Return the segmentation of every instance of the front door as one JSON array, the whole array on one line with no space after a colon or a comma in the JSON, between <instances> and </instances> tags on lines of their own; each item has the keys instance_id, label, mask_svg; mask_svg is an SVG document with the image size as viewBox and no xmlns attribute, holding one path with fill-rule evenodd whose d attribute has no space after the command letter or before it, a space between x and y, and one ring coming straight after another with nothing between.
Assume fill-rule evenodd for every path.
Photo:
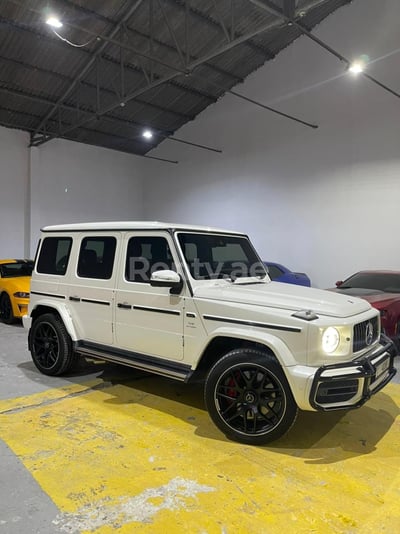
<instances>
[{"instance_id":1,"label":"front door","mask_svg":"<svg viewBox=\"0 0 400 534\"><path fill-rule=\"evenodd\" d=\"M125 265L120 267L121 273L117 285L115 299L115 334L116 344L118 348L146 355L178 361L183 359L183 321L184 291L178 295L171 294L169 288L151 287L150 282L150 276L155 270L166 269L177 270L178 263L176 258L172 252L173 248L170 235L166 232L132 232L127 235L123 245L125 251L124 255Z\"/></svg>"}]
</instances>

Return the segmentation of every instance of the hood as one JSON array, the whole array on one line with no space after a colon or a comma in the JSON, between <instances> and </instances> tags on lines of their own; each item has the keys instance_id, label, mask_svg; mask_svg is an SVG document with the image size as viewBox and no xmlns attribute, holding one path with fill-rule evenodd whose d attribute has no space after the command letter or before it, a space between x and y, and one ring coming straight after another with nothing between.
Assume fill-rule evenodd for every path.
<instances>
[{"instance_id":1,"label":"hood","mask_svg":"<svg viewBox=\"0 0 400 534\"><path fill-rule=\"evenodd\" d=\"M340 290L340 289L333 289L333 291L343 295L357 296L369 302L372 306L376 307L381 306L390 306L394 302L400 302L400 293L388 293L381 291L373 289L356 288L352 288Z\"/></svg>"},{"instance_id":2,"label":"hood","mask_svg":"<svg viewBox=\"0 0 400 534\"><path fill-rule=\"evenodd\" d=\"M341 295L324 290L276 282L248 284L237 284L221 280L199 285L194 290L194 297L204 299L232 302L284 309L294 311L311 310L318 314L327 316L345 318L370 310L370 306L365 300Z\"/></svg>"},{"instance_id":3,"label":"hood","mask_svg":"<svg viewBox=\"0 0 400 534\"><path fill-rule=\"evenodd\" d=\"M30 289L31 276L22 276L24 277L2 278L0 280L0 285L10 293L20 292L24 292L29 293Z\"/></svg>"}]
</instances>

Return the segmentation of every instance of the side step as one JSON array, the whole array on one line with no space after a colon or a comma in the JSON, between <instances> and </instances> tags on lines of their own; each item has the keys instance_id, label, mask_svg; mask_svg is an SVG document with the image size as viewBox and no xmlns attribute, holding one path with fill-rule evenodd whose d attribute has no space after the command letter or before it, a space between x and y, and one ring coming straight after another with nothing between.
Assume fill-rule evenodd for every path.
<instances>
[{"instance_id":1,"label":"side step","mask_svg":"<svg viewBox=\"0 0 400 534\"><path fill-rule=\"evenodd\" d=\"M167 361L162 359L126 351L118 351L90 345L82 342L76 342L74 348L75 352L81 355L112 362L160 375L175 379L187 383L193 373L192 369L188 365Z\"/></svg>"}]
</instances>

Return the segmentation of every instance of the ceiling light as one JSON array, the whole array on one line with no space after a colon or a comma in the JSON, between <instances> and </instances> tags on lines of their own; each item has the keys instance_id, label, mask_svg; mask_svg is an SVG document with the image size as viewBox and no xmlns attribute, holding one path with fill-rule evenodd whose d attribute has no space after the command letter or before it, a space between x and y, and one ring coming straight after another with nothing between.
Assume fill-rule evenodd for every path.
<instances>
[{"instance_id":1,"label":"ceiling light","mask_svg":"<svg viewBox=\"0 0 400 534\"><path fill-rule=\"evenodd\" d=\"M52 27L57 28L61 28L63 25L61 21L56 17L54 16L49 16L46 20L46 24L50 25Z\"/></svg>"},{"instance_id":2,"label":"ceiling light","mask_svg":"<svg viewBox=\"0 0 400 534\"><path fill-rule=\"evenodd\" d=\"M355 74L357 74L363 72L365 66L363 63L359 62L353 62L349 67L349 71Z\"/></svg>"},{"instance_id":3,"label":"ceiling light","mask_svg":"<svg viewBox=\"0 0 400 534\"><path fill-rule=\"evenodd\" d=\"M143 137L147 139L151 139L153 137L153 133L149 130L145 130L142 134Z\"/></svg>"}]
</instances>

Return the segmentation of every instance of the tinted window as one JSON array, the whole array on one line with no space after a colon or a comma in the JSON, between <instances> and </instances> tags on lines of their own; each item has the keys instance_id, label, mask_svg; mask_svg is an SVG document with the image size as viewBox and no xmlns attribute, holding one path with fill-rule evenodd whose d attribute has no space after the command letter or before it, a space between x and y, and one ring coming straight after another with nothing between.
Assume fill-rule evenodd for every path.
<instances>
[{"instance_id":1,"label":"tinted window","mask_svg":"<svg viewBox=\"0 0 400 534\"><path fill-rule=\"evenodd\" d=\"M392 273L362 273L362 272L354 275L346 280L338 289L360 288L367 289L371 289L386 292L400 292L400 274Z\"/></svg>"},{"instance_id":2,"label":"tinted window","mask_svg":"<svg viewBox=\"0 0 400 534\"><path fill-rule=\"evenodd\" d=\"M239 277L256 276L265 276L265 268L258 258L248 239L244 237L224 235L206 234L187 234L179 233L178 238L192 277L196 279L211 279L228 277L232 279Z\"/></svg>"},{"instance_id":3,"label":"tinted window","mask_svg":"<svg viewBox=\"0 0 400 534\"><path fill-rule=\"evenodd\" d=\"M277 266L273 265L267 265L269 275L272 280L276 280L275 279L280 277L283 273Z\"/></svg>"},{"instance_id":4,"label":"tinted window","mask_svg":"<svg viewBox=\"0 0 400 534\"><path fill-rule=\"evenodd\" d=\"M136 282L149 282L152 272L165 269L176 270L173 261L172 255L167 241L164 237L144 236L130 238L128 245L125 269L125 277L127 281Z\"/></svg>"},{"instance_id":5,"label":"tinted window","mask_svg":"<svg viewBox=\"0 0 400 534\"><path fill-rule=\"evenodd\" d=\"M41 248L37 266L37 270L39 273L59 275L65 275L69 259L72 242L72 238L62 237L46 237L44 240Z\"/></svg>"},{"instance_id":6,"label":"tinted window","mask_svg":"<svg viewBox=\"0 0 400 534\"><path fill-rule=\"evenodd\" d=\"M112 275L116 245L116 238L107 236L100 237L95 237L83 238L81 245L78 263L77 273L79 277L102 279L110 279Z\"/></svg>"},{"instance_id":7,"label":"tinted window","mask_svg":"<svg viewBox=\"0 0 400 534\"><path fill-rule=\"evenodd\" d=\"M0 276L4 278L17 277L31 276L33 268L33 261L27 260L27 261L23 260L17 261L12 263L0 264Z\"/></svg>"}]
</instances>

